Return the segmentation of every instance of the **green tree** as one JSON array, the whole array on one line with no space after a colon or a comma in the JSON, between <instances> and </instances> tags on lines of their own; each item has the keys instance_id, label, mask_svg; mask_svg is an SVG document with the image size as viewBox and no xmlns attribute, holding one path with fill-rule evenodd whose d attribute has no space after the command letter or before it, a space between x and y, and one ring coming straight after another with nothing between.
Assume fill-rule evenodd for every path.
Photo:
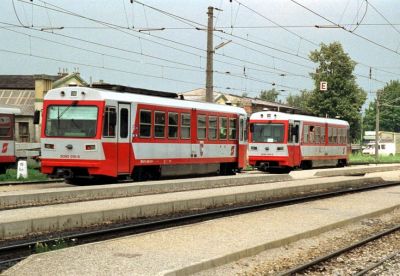
<instances>
[{"instance_id":1,"label":"green tree","mask_svg":"<svg viewBox=\"0 0 400 276\"><path fill-rule=\"evenodd\" d=\"M260 93L259 98L262 100L272 102L277 102L277 98L279 94L279 92L274 89L276 88L274 88L270 90L262 90Z\"/></svg>"},{"instance_id":2,"label":"green tree","mask_svg":"<svg viewBox=\"0 0 400 276\"><path fill-rule=\"evenodd\" d=\"M286 104L290 106L298 108L303 111L308 113L309 111L310 113L309 102L310 98L312 94L311 91L303 90L297 95L293 95L291 94L287 96L286 100Z\"/></svg>"},{"instance_id":3,"label":"green tree","mask_svg":"<svg viewBox=\"0 0 400 276\"><path fill-rule=\"evenodd\" d=\"M309 107L311 112L319 116L327 116L333 118L338 117L349 122L350 126L350 132L353 139L359 136L360 128L360 113L362 106L366 99L366 93L357 85L355 77L353 73L356 64L343 49L339 42L335 42L328 45L321 43L321 49L310 52L310 59L319 65L315 73L310 73L314 80L315 86L309 101ZM319 91L320 81L327 81L328 91Z\"/></svg>"},{"instance_id":4,"label":"green tree","mask_svg":"<svg viewBox=\"0 0 400 276\"><path fill-rule=\"evenodd\" d=\"M380 111L380 120L379 118L380 125L379 129L383 131L400 132L400 83L397 79L396 81L391 81L384 86L383 90L378 91L379 95ZM375 101L371 102L366 110L364 120L364 130L375 130L376 108L376 98Z\"/></svg>"}]
</instances>

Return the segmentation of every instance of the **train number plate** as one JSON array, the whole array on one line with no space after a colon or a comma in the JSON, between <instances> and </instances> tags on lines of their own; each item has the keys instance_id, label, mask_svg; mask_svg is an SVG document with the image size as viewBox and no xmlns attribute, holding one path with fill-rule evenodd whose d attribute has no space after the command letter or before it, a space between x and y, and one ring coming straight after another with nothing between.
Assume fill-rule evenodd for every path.
<instances>
[{"instance_id":1,"label":"train number plate","mask_svg":"<svg viewBox=\"0 0 400 276\"><path fill-rule=\"evenodd\" d=\"M60 155L60 158L71 159L80 159L80 155Z\"/></svg>"}]
</instances>

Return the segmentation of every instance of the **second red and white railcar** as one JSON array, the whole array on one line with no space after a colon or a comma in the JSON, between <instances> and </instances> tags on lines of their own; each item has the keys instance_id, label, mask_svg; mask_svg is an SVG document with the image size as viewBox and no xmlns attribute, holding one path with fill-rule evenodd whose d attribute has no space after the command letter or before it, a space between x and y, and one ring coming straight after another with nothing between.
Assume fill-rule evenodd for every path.
<instances>
[{"instance_id":1,"label":"second red and white railcar","mask_svg":"<svg viewBox=\"0 0 400 276\"><path fill-rule=\"evenodd\" d=\"M347 121L342 120L284 113L271 111L264 111L252 114L250 118L249 150L248 154L249 158L249 164L262 170L269 171L276 169L284 169L289 170L297 167L308 168L322 166L343 166L347 164L350 152L349 135L349 125Z\"/></svg>"},{"instance_id":2,"label":"second red and white railcar","mask_svg":"<svg viewBox=\"0 0 400 276\"><path fill-rule=\"evenodd\" d=\"M164 176L213 173L230 174L244 167L246 163L247 140L246 136L246 112L241 108L237 107L126 93L115 92L84 87L67 87L48 91L44 100L41 140L42 157L41 158L42 172L51 175L62 175L73 180L82 177L110 177L131 176L136 180L155 179Z\"/></svg>"},{"instance_id":3,"label":"second red and white railcar","mask_svg":"<svg viewBox=\"0 0 400 276\"><path fill-rule=\"evenodd\" d=\"M17 108L4 107L0 107L0 174L5 173L8 167L15 164L16 160L15 145L15 135L14 131L15 127L15 115L20 113L20 110Z\"/></svg>"}]
</instances>

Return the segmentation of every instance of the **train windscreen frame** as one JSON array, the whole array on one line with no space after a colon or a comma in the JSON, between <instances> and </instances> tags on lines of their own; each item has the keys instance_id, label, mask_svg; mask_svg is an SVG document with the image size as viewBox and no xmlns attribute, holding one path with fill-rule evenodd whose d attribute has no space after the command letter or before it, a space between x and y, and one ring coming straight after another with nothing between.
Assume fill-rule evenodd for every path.
<instances>
[{"instance_id":1,"label":"train windscreen frame","mask_svg":"<svg viewBox=\"0 0 400 276\"><path fill-rule=\"evenodd\" d=\"M259 143L283 143L284 141L285 124L275 123L268 124L264 123L254 123L252 128L252 142Z\"/></svg>"},{"instance_id":2,"label":"train windscreen frame","mask_svg":"<svg viewBox=\"0 0 400 276\"><path fill-rule=\"evenodd\" d=\"M95 137L97 132L98 110L98 106L68 105L50 105L47 109L47 113L45 133L46 137L66 137L87 138L91 138Z\"/></svg>"}]
</instances>

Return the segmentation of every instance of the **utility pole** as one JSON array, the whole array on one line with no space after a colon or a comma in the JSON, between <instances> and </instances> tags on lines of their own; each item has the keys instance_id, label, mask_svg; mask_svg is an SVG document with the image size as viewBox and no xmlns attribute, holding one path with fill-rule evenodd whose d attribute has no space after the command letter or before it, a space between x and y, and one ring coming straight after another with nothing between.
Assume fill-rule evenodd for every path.
<instances>
[{"instance_id":1,"label":"utility pole","mask_svg":"<svg viewBox=\"0 0 400 276\"><path fill-rule=\"evenodd\" d=\"M379 113L380 103L379 104L380 98L379 100L380 93L378 89L377 93L376 104L376 124L375 141L375 159L376 163L378 163L379 151L378 147L379 133L379 124L380 126L379 117L380 117Z\"/></svg>"},{"instance_id":2,"label":"utility pole","mask_svg":"<svg viewBox=\"0 0 400 276\"><path fill-rule=\"evenodd\" d=\"M213 55L214 51L213 46L213 7L208 7L208 13L207 11L208 18L207 39L207 56L206 75L206 102L213 102Z\"/></svg>"}]
</instances>

